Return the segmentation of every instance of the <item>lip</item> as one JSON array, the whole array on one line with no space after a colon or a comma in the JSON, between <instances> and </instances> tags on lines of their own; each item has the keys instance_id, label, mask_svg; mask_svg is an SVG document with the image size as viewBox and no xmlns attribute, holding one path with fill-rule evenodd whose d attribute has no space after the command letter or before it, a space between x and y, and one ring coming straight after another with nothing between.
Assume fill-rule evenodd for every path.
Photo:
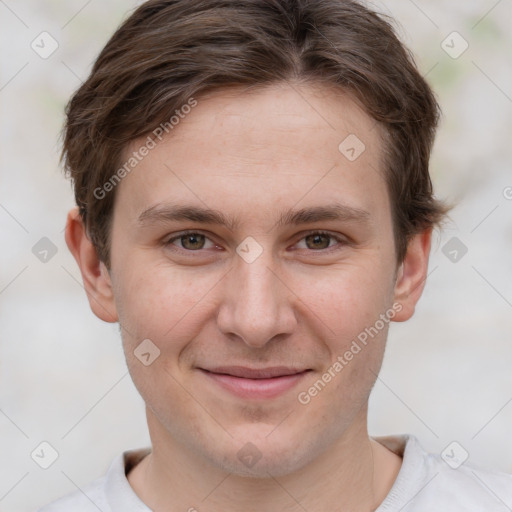
<instances>
[{"instance_id":1,"label":"lip","mask_svg":"<svg viewBox=\"0 0 512 512\"><path fill-rule=\"evenodd\" d=\"M230 367L221 367L210 370L199 369L209 380L214 382L224 389L239 397L247 399L266 399L273 398L289 390L297 384L310 370L308 369L304 370L285 367L275 367L260 369L254 369L237 366Z\"/></svg>"},{"instance_id":2,"label":"lip","mask_svg":"<svg viewBox=\"0 0 512 512\"><path fill-rule=\"evenodd\" d=\"M304 372L307 369L282 366L278 366L263 368L252 368L241 366L221 366L216 368L202 369L212 373L219 374L223 374L249 379L267 379L275 377L279 377L293 375Z\"/></svg>"}]
</instances>

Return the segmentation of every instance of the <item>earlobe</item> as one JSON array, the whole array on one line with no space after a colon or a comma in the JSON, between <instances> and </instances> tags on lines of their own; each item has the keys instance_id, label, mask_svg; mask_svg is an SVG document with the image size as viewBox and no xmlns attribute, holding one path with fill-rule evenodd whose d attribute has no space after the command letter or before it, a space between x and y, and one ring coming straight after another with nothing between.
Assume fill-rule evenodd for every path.
<instances>
[{"instance_id":1,"label":"earlobe","mask_svg":"<svg viewBox=\"0 0 512 512\"><path fill-rule=\"evenodd\" d=\"M400 322L408 320L414 313L416 304L421 296L424 288L427 275L429 257L431 242L432 229L428 229L423 232L416 235L409 241L406 255L397 272L394 294L394 302L401 304L402 308L392 320Z\"/></svg>"},{"instance_id":2,"label":"earlobe","mask_svg":"<svg viewBox=\"0 0 512 512\"><path fill-rule=\"evenodd\" d=\"M86 233L85 227L78 211L78 208L74 208L68 214L65 233L66 244L77 262L81 272L85 290L92 310L95 315L106 322L117 322L118 318L110 276L105 264L99 260L96 250Z\"/></svg>"}]
</instances>

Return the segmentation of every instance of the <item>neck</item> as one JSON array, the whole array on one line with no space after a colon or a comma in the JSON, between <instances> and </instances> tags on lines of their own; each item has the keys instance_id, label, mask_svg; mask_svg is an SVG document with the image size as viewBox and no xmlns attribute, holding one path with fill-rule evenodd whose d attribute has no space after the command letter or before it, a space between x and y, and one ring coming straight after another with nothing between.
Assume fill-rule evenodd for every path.
<instances>
[{"instance_id":1,"label":"neck","mask_svg":"<svg viewBox=\"0 0 512 512\"><path fill-rule=\"evenodd\" d=\"M401 462L400 458L369 438L366 427L366 410L361 420L351 426L335 444L331 446L310 463L296 471L279 477L257 478L241 476L227 472L214 465L206 458L189 450L170 436L149 411L148 420L153 447L153 452L137 465L128 476L129 483L142 500L155 512L170 510L200 511L206 509L210 512L228 512L240 510L266 512L285 510L292 512L323 512L327 510L347 510L366 512L375 510L389 491L398 473Z\"/></svg>"}]
</instances>

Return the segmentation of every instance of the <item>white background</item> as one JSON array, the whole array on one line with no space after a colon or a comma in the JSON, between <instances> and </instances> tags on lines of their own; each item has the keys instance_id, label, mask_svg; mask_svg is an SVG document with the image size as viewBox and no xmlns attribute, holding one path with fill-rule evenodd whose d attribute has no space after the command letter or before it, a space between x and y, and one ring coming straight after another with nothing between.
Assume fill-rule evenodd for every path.
<instances>
[{"instance_id":1,"label":"white background","mask_svg":"<svg viewBox=\"0 0 512 512\"><path fill-rule=\"evenodd\" d=\"M143 404L127 375L117 326L100 322L89 310L76 265L62 239L66 213L73 205L72 191L59 166L59 132L62 126L64 105L88 72L95 57L134 2L115 0L0 0L0 128L1 156L0 225L2 238L0 256L0 511L27 512L102 475L113 458L123 450L148 445ZM392 325L384 366L370 403L370 431L373 435L413 433L429 451L440 452L455 439L469 452L468 464L512 472L512 199L512 193L511 142L512 125L511 0L487 0L449 3L439 0L392 0L375 4L398 19L401 36L414 52L419 66L436 91L444 113L431 164L437 195L458 203L448 224L433 246L429 281L415 316L409 323ZM60 457L48 470L41 469L29 455L44 440L56 449ZM43 31L48 31L60 46L45 60L31 49L31 42ZM440 45L454 30L468 42L469 48L457 59L450 58ZM468 253L455 264L442 253L442 246L454 236L467 245ZM58 251L46 264L36 258L31 249L43 237L49 237ZM453 38L449 45L460 48L461 41Z\"/></svg>"}]
</instances>

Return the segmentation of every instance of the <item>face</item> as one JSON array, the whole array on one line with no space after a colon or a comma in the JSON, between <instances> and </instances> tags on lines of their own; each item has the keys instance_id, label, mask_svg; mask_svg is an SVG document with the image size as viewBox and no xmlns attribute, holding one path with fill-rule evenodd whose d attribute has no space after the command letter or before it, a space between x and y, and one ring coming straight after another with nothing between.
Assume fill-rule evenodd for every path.
<instances>
[{"instance_id":1,"label":"face","mask_svg":"<svg viewBox=\"0 0 512 512\"><path fill-rule=\"evenodd\" d=\"M416 267L397 267L390 204L383 173L381 129L347 96L324 87L282 85L251 91L229 89L197 99L197 104L118 186L113 218L110 274L101 276L113 290L111 298L101 298L120 323L128 366L133 380L146 403L154 447L167 441L179 444L214 466L243 475L282 475L301 468L345 437L365 429L367 400L382 361L389 321L407 318L416 299L404 291ZM126 158L144 143L144 138L127 149Z\"/></svg>"}]
</instances>

